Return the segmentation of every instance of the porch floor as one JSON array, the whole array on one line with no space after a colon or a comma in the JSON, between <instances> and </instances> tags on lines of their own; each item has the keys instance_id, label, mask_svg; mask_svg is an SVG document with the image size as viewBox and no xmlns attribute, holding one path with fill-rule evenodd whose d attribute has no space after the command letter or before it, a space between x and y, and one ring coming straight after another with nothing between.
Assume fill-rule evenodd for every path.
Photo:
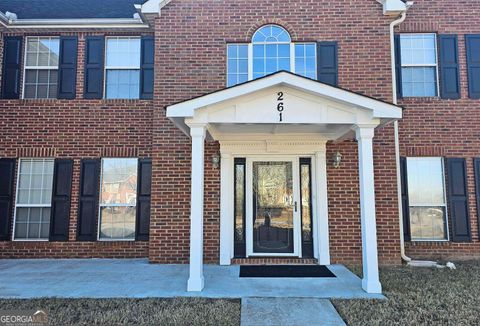
<instances>
[{"instance_id":1,"label":"porch floor","mask_svg":"<svg viewBox=\"0 0 480 326\"><path fill-rule=\"evenodd\" d=\"M47 297L78 298L114 298L177 297L181 296L219 298L272 297L337 298L385 298L380 294L368 294L361 289L361 279L341 265L330 265L330 270L338 277L334 278L239 278L239 266L204 265L205 289L201 292L186 292L189 265L169 265L149 264L146 259L25 259L18 260L6 259L0 261L0 298L24 298Z\"/></svg>"}]
</instances>

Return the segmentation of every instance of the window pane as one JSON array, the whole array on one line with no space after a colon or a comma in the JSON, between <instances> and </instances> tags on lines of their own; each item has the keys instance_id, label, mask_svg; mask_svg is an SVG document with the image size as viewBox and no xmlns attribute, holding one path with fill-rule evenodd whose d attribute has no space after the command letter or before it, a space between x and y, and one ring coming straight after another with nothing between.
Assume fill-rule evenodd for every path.
<instances>
[{"instance_id":1,"label":"window pane","mask_svg":"<svg viewBox=\"0 0 480 326\"><path fill-rule=\"evenodd\" d=\"M59 37L27 37L26 56L26 65L29 67L41 66L42 67L58 67L59 49Z\"/></svg>"},{"instance_id":2,"label":"window pane","mask_svg":"<svg viewBox=\"0 0 480 326\"><path fill-rule=\"evenodd\" d=\"M227 52L227 86L233 86L240 83L246 81L245 77L246 75L248 80L248 45L244 44L239 44L237 45L233 44L229 44Z\"/></svg>"},{"instance_id":3,"label":"window pane","mask_svg":"<svg viewBox=\"0 0 480 326\"><path fill-rule=\"evenodd\" d=\"M125 204L135 206L136 204L137 176L137 159L125 158L121 158L117 159L102 159L102 177L101 204Z\"/></svg>"},{"instance_id":4,"label":"window pane","mask_svg":"<svg viewBox=\"0 0 480 326\"><path fill-rule=\"evenodd\" d=\"M267 25L262 27L256 31L253 37L252 42L256 43L257 42L274 42L272 43L281 42L291 42L290 36L286 30L279 26L275 25Z\"/></svg>"},{"instance_id":5,"label":"window pane","mask_svg":"<svg viewBox=\"0 0 480 326\"><path fill-rule=\"evenodd\" d=\"M100 239L135 239L135 217L136 207L102 207L100 213Z\"/></svg>"},{"instance_id":6,"label":"window pane","mask_svg":"<svg viewBox=\"0 0 480 326\"><path fill-rule=\"evenodd\" d=\"M296 55L295 60L295 73L302 76L314 79L316 79L316 61L317 63L316 54L316 45L312 43L305 44L295 44L295 51Z\"/></svg>"},{"instance_id":7,"label":"window pane","mask_svg":"<svg viewBox=\"0 0 480 326\"><path fill-rule=\"evenodd\" d=\"M436 46L436 34L401 34L400 37L401 55L401 59L402 65L409 65L413 64L420 65L434 65L437 63Z\"/></svg>"},{"instance_id":8,"label":"window pane","mask_svg":"<svg viewBox=\"0 0 480 326\"><path fill-rule=\"evenodd\" d=\"M106 99L138 99L139 97L140 70L107 70L106 91Z\"/></svg>"},{"instance_id":9,"label":"window pane","mask_svg":"<svg viewBox=\"0 0 480 326\"><path fill-rule=\"evenodd\" d=\"M51 209L48 207L18 207L16 211L15 226L15 239L48 239L49 235L50 221L50 217Z\"/></svg>"},{"instance_id":10,"label":"window pane","mask_svg":"<svg viewBox=\"0 0 480 326\"><path fill-rule=\"evenodd\" d=\"M116 37L112 38L108 37L106 41L106 68L129 68L140 69L140 54L141 42L140 38Z\"/></svg>"},{"instance_id":11,"label":"window pane","mask_svg":"<svg viewBox=\"0 0 480 326\"><path fill-rule=\"evenodd\" d=\"M410 207L410 221L411 237L415 240L445 240L446 238L445 207Z\"/></svg>"},{"instance_id":12,"label":"window pane","mask_svg":"<svg viewBox=\"0 0 480 326\"><path fill-rule=\"evenodd\" d=\"M438 206L445 204L444 189L443 162L441 158L434 157L430 158L407 158L407 176L409 200L410 205Z\"/></svg>"},{"instance_id":13,"label":"window pane","mask_svg":"<svg viewBox=\"0 0 480 326\"><path fill-rule=\"evenodd\" d=\"M32 204L39 205L43 204L47 205L51 205L51 197L53 178L53 173L54 161L49 159L21 159L20 161L19 188L17 202L19 204Z\"/></svg>"},{"instance_id":14,"label":"window pane","mask_svg":"<svg viewBox=\"0 0 480 326\"><path fill-rule=\"evenodd\" d=\"M56 98L57 94L57 87L58 71L51 69L43 69L39 70L33 69L27 69L25 73L25 87L24 98Z\"/></svg>"},{"instance_id":15,"label":"window pane","mask_svg":"<svg viewBox=\"0 0 480 326\"><path fill-rule=\"evenodd\" d=\"M437 86L436 67L402 67L402 92L404 97L410 97L415 96L420 97L437 96Z\"/></svg>"}]
</instances>

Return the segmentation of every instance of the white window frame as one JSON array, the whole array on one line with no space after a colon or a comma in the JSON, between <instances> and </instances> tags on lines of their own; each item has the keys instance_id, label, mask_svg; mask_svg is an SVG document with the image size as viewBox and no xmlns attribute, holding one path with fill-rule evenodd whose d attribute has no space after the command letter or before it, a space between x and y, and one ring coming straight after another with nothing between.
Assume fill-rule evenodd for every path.
<instances>
[{"instance_id":1,"label":"white window frame","mask_svg":"<svg viewBox=\"0 0 480 326\"><path fill-rule=\"evenodd\" d=\"M107 70L138 70L140 76L141 70L141 57L142 53L141 44L140 45L140 59L139 63L138 68L135 68L123 66L117 66L107 67L107 44L109 39L139 39L141 43L141 36L109 36L105 38L104 51L104 70L103 75L104 73L103 90L103 98L109 100L136 100L140 99L140 88L139 91L139 98L107 98L107 92L106 94L107 86ZM139 87L141 81L139 75Z\"/></svg>"},{"instance_id":2,"label":"white window frame","mask_svg":"<svg viewBox=\"0 0 480 326\"><path fill-rule=\"evenodd\" d=\"M403 96L406 98L413 98L436 97L440 97L439 73L439 59L438 46L437 33L401 33L400 36L403 35L433 35L435 44L435 52L436 64L404 64L400 58L401 64L400 69L407 68L413 68L418 67L416 68L427 67L435 67L436 79L435 81L436 85L436 96ZM402 77L401 84L403 89L403 75ZM400 43L400 57L401 55L401 41Z\"/></svg>"},{"instance_id":3,"label":"white window frame","mask_svg":"<svg viewBox=\"0 0 480 326\"><path fill-rule=\"evenodd\" d=\"M24 157L23 157L18 160L17 167L17 172L15 198L15 205L13 222L12 241L21 242L48 242L50 238L39 238L31 239L27 238L17 239L15 234L16 226L17 208L51 208L51 204L18 204L19 187L20 177L20 170L21 162L25 160L42 160L44 165L47 160L55 162L53 158ZM42 168L42 184L43 182L44 175ZM52 184L54 180L54 175L52 175ZM53 183L52 185L52 197L53 195ZM29 186L31 189L31 178Z\"/></svg>"},{"instance_id":4,"label":"white window frame","mask_svg":"<svg viewBox=\"0 0 480 326\"><path fill-rule=\"evenodd\" d=\"M253 42L253 39L256 33L261 29L266 26L277 26L283 29L290 37L290 35L286 29L279 25L273 24L270 24L259 27L255 32L252 37L252 41L248 43L227 43L226 50L226 86L230 87L238 85L238 84L228 86L228 75L229 77L228 68L228 59L229 61L228 52L228 45L247 45L248 49L248 74L247 81L253 80L253 46L257 44L263 44L261 45L270 44L290 44L290 73L296 73L296 68L295 61L296 63L295 46L298 45L314 45L315 53L315 80L318 76L317 73L318 58L317 47L315 42L277 42L273 43L269 42Z\"/></svg>"},{"instance_id":5,"label":"white window frame","mask_svg":"<svg viewBox=\"0 0 480 326\"><path fill-rule=\"evenodd\" d=\"M414 239L410 236L412 242L449 242L450 240L449 227L448 208L446 188L445 167L445 162L443 157L413 157L406 157L407 163L407 176L408 174L408 160L415 160L430 159L434 158L436 159L440 159L441 163L441 169L443 185L443 191L444 205L436 205L438 204L433 205L429 203L423 203L414 205L410 204L410 199L409 202L409 211L411 207L444 207L445 211L445 215L444 217L445 221L445 225L446 239ZM407 178L407 190L408 188L408 176ZM409 217L409 223L411 223L410 220L410 214Z\"/></svg>"},{"instance_id":6,"label":"white window frame","mask_svg":"<svg viewBox=\"0 0 480 326\"><path fill-rule=\"evenodd\" d=\"M135 207L135 223L136 225L136 212L138 197L134 205L124 204L102 204L101 195L102 197L103 175L103 161L106 159L135 159L137 163L137 170L138 172L138 166L139 162L138 158L128 157L105 157L101 159L100 176L100 183L98 203L99 203L98 211L97 234L97 241L112 242L118 242L122 241L131 242L136 241L135 236L133 239L119 238L101 238L100 233L101 235L101 209L104 207ZM137 183L136 196L138 196L138 186L139 176L137 172ZM136 235L137 229L135 224L135 233Z\"/></svg>"},{"instance_id":7,"label":"white window frame","mask_svg":"<svg viewBox=\"0 0 480 326\"><path fill-rule=\"evenodd\" d=\"M31 39L58 39L60 43L60 36L27 36L25 41L24 52L23 76L22 89L22 99L32 100L36 100L57 99L58 97L58 90L56 98L38 98L37 96L34 98L25 98L25 94L26 72L28 70L57 70L57 88L58 86L58 75L60 60L56 67L52 66L27 66L27 58L28 40ZM38 59L38 52L37 57Z\"/></svg>"}]
</instances>

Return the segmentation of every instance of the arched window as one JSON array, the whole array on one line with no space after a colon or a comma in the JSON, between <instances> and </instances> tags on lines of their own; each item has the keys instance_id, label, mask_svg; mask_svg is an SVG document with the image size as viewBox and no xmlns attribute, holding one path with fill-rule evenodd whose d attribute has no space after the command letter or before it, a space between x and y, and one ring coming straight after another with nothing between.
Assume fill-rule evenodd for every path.
<instances>
[{"instance_id":1,"label":"arched window","mask_svg":"<svg viewBox=\"0 0 480 326\"><path fill-rule=\"evenodd\" d=\"M282 70L291 71L291 63L290 46L291 40L290 36L286 30L276 25L266 25L257 30L252 39L253 49L253 79L255 79Z\"/></svg>"},{"instance_id":2,"label":"arched window","mask_svg":"<svg viewBox=\"0 0 480 326\"><path fill-rule=\"evenodd\" d=\"M251 43L247 44L227 44L227 86L233 86L254 79L258 78L283 70L289 71L309 78L316 79L316 43L292 43L290 35L287 30L282 27L277 25L270 24L261 27L254 33Z\"/></svg>"}]
</instances>

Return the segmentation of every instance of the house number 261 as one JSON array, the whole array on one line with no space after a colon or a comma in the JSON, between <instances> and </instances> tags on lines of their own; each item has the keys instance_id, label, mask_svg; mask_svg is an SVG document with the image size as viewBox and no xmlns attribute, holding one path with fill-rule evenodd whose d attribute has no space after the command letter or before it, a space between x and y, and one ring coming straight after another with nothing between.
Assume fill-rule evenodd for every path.
<instances>
[{"instance_id":1,"label":"house number 261","mask_svg":"<svg viewBox=\"0 0 480 326\"><path fill-rule=\"evenodd\" d=\"M284 100L284 96L283 92L278 92L277 95L277 110L279 113L279 120L281 123L283 119L282 114L282 113L284 109L284 105L283 100Z\"/></svg>"}]
</instances>

